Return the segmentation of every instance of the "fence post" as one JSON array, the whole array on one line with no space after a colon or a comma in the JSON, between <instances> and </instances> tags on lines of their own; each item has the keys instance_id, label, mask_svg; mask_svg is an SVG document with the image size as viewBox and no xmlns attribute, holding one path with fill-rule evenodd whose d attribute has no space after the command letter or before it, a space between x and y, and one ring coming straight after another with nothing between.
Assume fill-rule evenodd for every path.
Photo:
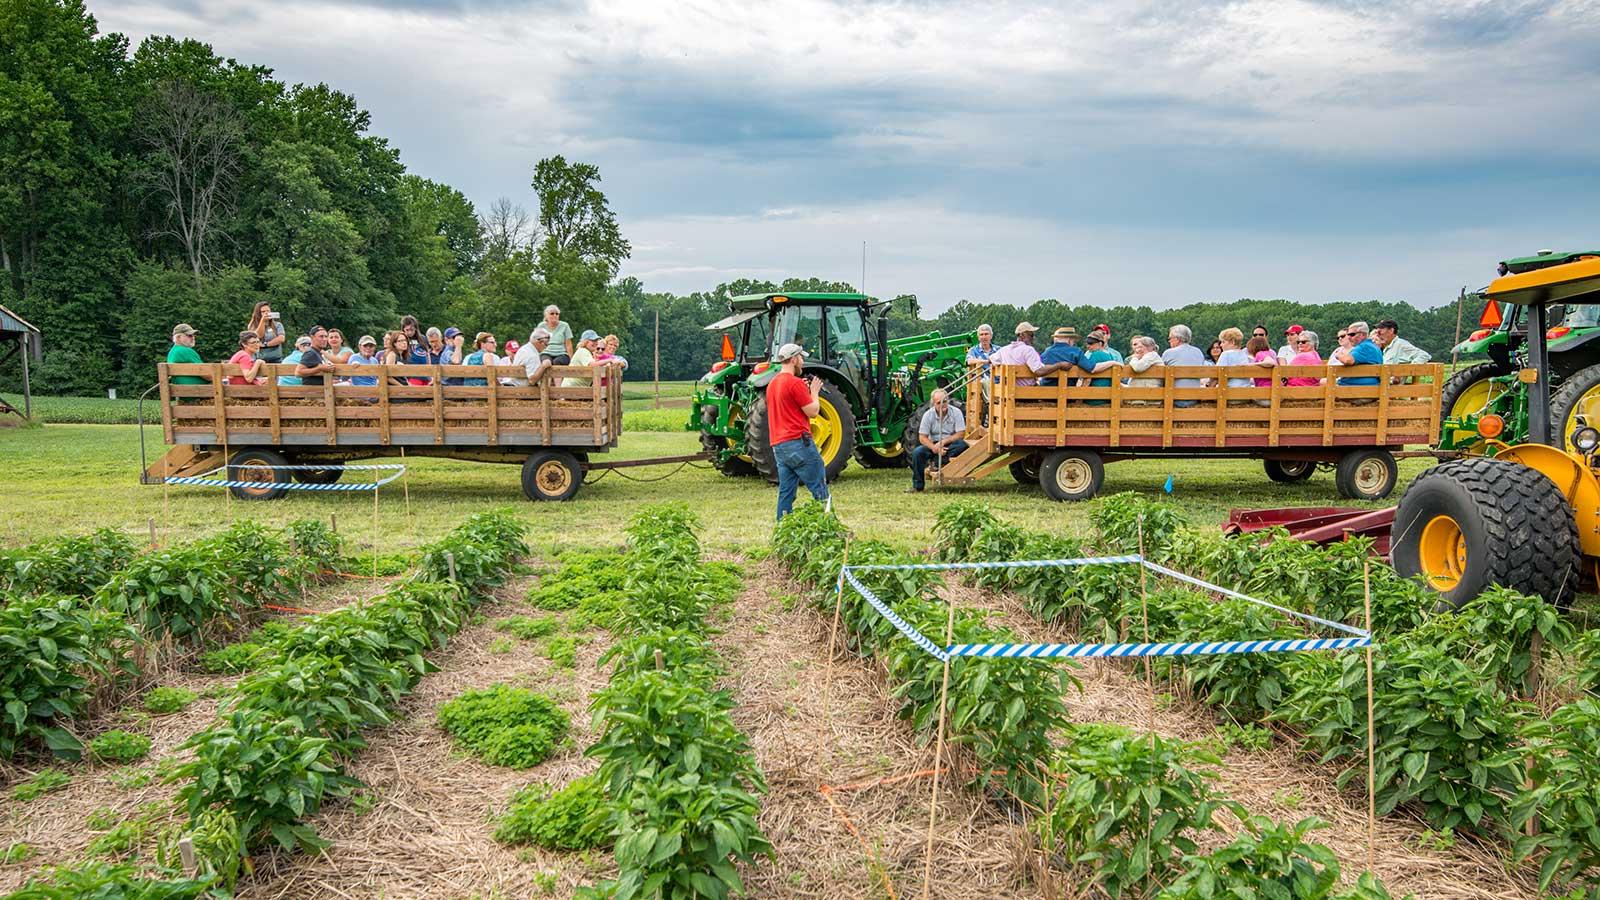
<instances>
[{"instance_id":1,"label":"fence post","mask_svg":"<svg viewBox=\"0 0 1600 900\"><path fill-rule=\"evenodd\" d=\"M338 530L337 521L337 513L330 513L330 525L332 532L336 534Z\"/></svg>"},{"instance_id":2,"label":"fence post","mask_svg":"<svg viewBox=\"0 0 1600 900\"><path fill-rule=\"evenodd\" d=\"M447 564L448 576L449 581L453 583L457 582L457 575L456 562L452 552L446 551L444 555Z\"/></svg>"},{"instance_id":3,"label":"fence post","mask_svg":"<svg viewBox=\"0 0 1600 900\"><path fill-rule=\"evenodd\" d=\"M157 549L157 532L155 522L153 517L147 520L148 523L150 546L152 550Z\"/></svg>"}]
</instances>

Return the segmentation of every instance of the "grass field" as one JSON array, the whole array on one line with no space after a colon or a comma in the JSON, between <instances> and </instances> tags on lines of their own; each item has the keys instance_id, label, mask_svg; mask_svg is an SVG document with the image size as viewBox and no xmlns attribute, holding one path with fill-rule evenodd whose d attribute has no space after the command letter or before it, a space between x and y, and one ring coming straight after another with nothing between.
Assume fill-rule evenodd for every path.
<instances>
[{"instance_id":1,"label":"grass field","mask_svg":"<svg viewBox=\"0 0 1600 900\"><path fill-rule=\"evenodd\" d=\"M338 515L341 530L365 544L373 535L371 495L294 493L270 503L241 503L212 488L139 485L139 429L130 426L52 425L41 428L0 429L0 494L7 498L0 511L5 543L15 544L107 526L144 534L151 518L169 539L185 539L225 527L233 518L244 516L279 525L300 517ZM521 496L518 466L411 458L405 480L381 491L378 545L385 549L413 546L440 535L474 510L509 504L533 525L540 545L615 544L621 523L643 505L669 500L688 500L702 517L707 545L718 549L766 543L771 531L776 490L755 478L727 478L710 469L687 467L663 479L642 483L628 479L659 479L673 467L630 468L601 476L566 504L532 504ZM845 520L860 533L882 538L907 548L925 546L937 509L951 496L984 498L995 510L1037 525L1051 523L1069 533L1084 531L1092 504L1049 503L1037 487L1021 487L1004 471L974 485L914 496L903 493L910 481L905 470L866 470L853 463L834 487L835 502ZM1174 498L1197 523L1222 523L1230 508L1341 503L1328 472L1299 485L1281 486L1267 480L1258 461L1149 460L1116 463L1107 467L1104 494L1132 490L1159 496L1168 474L1174 476ZM686 431L639 432L630 418L613 460L698 452L697 436ZM664 427L681 427L682 409L628 414L658 417ZM146 428L147 452L152 460L164 452L159 429ZM1401 466L1402 485L1426 464L1410 459Z\"/></svg>"}]
</instances>

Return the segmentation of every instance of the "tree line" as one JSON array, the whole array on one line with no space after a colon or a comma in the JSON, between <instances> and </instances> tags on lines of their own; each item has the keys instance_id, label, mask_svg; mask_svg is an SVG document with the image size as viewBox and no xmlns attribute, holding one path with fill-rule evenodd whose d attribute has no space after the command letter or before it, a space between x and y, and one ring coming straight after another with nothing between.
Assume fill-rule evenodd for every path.
<instances>
[{"instance_id":1,"label":"tree line","mask_svg":"<svg viewBox=\"0 0 1600 900\"><path fill-rule=\"evenodd\" d=\"M600 186L598 168L557 155L536 162L530 176L532 210L504 197L481 211L457 189L407 172L397 149L371 131L370 115L351 96L325 84L286 84L267 67L220 57L203 41L154 35L133 48L122 34L103 34L81 0L0 0L0 302L42 329L46 355L33 380L39 394L93 395L113 386L132 393L150 386L175 322L195 325L203 358L226 359L257 300L270 301L293 335L315 324L342 328L348 339L397 327L399 316L522 341L550 302L576 327L621 334L636 378L649 376L659 320L661 378L696 379L717 357L720 337L702 328L727 312L727 296L763 291L854 290L850 284L814 278L732 281L685 295L649 291L639 279L616 277L630 250ZM1161 336L1167 325L1182 321L1207 338L1226 326L1265 324L1275 335L1297 322L1328 336L1353 318L1395 318L1408 338L1438 356L1447 355L1456 322L1453 306L1423 311L1403 303L1372 301L1309 305L1274 299L1195 304L1176 309L1073 306L1049 298L1024 306L966 301L925 319L914 295L894 298L891 333L965 332L987 321L1003 342L1024 317L1042 327L1110 325L1119 347L1136 331ZM15 358L0 373L0 386L14 389L21 371Z\"/></svg>"}]
</instances>

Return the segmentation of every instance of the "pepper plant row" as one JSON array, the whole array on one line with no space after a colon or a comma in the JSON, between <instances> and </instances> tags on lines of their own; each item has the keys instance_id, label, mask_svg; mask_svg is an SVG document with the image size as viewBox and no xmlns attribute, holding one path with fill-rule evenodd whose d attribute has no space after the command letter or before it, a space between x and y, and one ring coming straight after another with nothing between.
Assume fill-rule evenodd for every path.
<instances>
[{"instance_id":1,"label":"pepper plant row","mask_svg":"<svg viewBox=\"0 0 1600 900\"><path fill-rule=\"evenodd\" d=\"M1387 565L1370 566L1374 631L1382 640L1374 661L1377 809L1383 815L1403 804L1414 809L1435 829L1465 828L1510 841L1518 861L1544 852L1541 888L1582 882L1600 868L1600 832L1594 826L1600 802L1600 769L1568 763L1594 754L1583 739L1600 731L1600 711L1591 700L1561 708L1545 720L1535 706L1515 696L1571 638L1570 625L1540 598L1492 589L1457 611L1429 613L1436 600L1420 585L1401 578ZM1093 545L1049 534L1031 533L997 521L980 506L953 503L939 513L939 553L949 560L1060 558L1141 550L1151 559L1217 583L1326 618L1362 625L1366 547L1354 540L1324 548L1276 535L1238 539L1191 529L1171 507L1133 494L1109 498L1092 515L1100 539ZM1159 660L1163 671L1180 675L1198 696L1241 720L1275 720L1292 727L1321 761L1339 763L1341 787L1364 778L1366 757L1366 666L1361 653L1200 657L1194 661ZM1097 637L1141 639L1146 615L1154 640L1218 640L1305 636L1300 623L1244 600L1213 600L1190 590L1164 587L1141 593L1138 568L1103 566L1069 570L1027 569L984 572L984 583L1016 591L1037 617Z\"/></svg>"},{"instance_id":2,"label":"pepper plant row","mask_svg":"<svg viewBox=\"0 0 1600 900\"><path fill-rule=\"evenodd\" d=\"M6 713L0 723L0 758L40 744L61 758L78 759L84 749L66 722L84 711L97 691L107 683L138 677L139 649L171 637L197 644L205 630L220 622L234 624L263 602L290 597L339 555L338 537L317 521L296 522L281 536L255 523L242 521L217 536L163 551L137 555L128 539L106 529L85 537L66 538L0 553L0 682L0 700Z\"/></svg>"},{"instance_id":3,"label":"pepper plant row","mask_svg":"<svg viewBox=\"0 0 1600 900\"><path fill-rule=\"evenodd\" d=\"M587 752L601 761L596 777L612 801L618 879L583 890L578 896L617 898L721 898L744 891L735 865L772 852L757 824L758 795L768 790L746 738L729 715L735 700L717 684L727 676L709 639L708 613L737 593L738 579L724 566L701 562L695 515L682 505L661 505L644 509L628 527L629 548L620 561L622 602L615 607L615 632L622 636L600 660L614 666L607 686L595 694L591 704L599 737Z\"/></svg>"}]
</instances>

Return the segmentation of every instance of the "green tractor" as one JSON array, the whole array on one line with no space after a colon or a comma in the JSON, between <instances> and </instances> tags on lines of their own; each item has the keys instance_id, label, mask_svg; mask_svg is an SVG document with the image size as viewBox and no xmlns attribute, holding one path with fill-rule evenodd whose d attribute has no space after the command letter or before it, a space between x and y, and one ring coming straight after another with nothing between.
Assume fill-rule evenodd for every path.
<instances>
[{"instance_id":1,"label":"green tractor","mask_svg":"<svg viewBox=\"0 0 1600 900\"><path fill-rule=\"evenodd\" d=\"M1439 449L1493 454L1496 444L1520 444L1528 439L1528 392L1519 375L1527 369L1527 320L1522 306L1511 306L1502 317L1500 306L1487 297L1485 289L1464 294L1462 303L1483 303L1483 322L1489 325L1474 332L1454 348L1455 355L1484 354L1489 359L1459 369L1445 382L1441 397L1442 417ZM1550 308L1547 337L1552 385L1557 389L1552 398L1553 421L1562 422L1600 403L1600 370L1587 371L1600 361L1600 306L1581 305L1568 308L1558 305ZM1600 250L1564 253L1543 250L1537 255L1506 260L1500 264L1500 275L1525 273L1600 256Z\"/></svg>"},{"instance_id":2,"label":"green tractor","mask_svg":"<svg viewBox=\"0 0 1600 900\"><path fill-rule=\"evenodd\" d=\"M977 341L974 333L945 336L938 333L888 340L888 302L875 302L864 294L793 292L744 295L730 299L730 315L706 327L706 331L723 331L722 357L697 384L686 429L699 432L702 446L718 470L729 476L760 475L775 483L778 474L769 442L765 389L778 370L767 362L779 346L798 342L809 354L805 370L823 379L819 413L812 421L812 433L831 481L843 471L852 455L867 468L903 467L915 438L915 427L933 389L960 385L967 378L966 350Z\"/></svg>"}]
</instances>

